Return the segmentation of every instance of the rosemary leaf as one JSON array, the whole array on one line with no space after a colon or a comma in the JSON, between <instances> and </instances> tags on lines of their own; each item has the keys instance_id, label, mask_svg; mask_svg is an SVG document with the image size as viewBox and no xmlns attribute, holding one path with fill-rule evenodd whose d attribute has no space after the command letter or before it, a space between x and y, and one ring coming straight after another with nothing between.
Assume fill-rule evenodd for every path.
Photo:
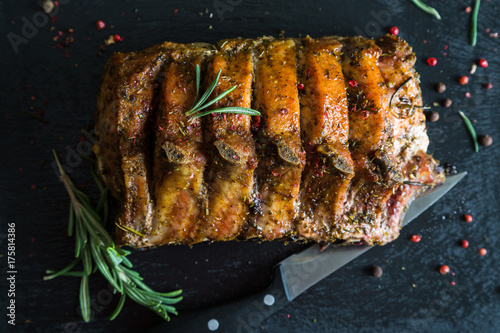
<instances>
[{"instance_id":1,"label":"rosemary leaf","mask_svg":"<svg viewBox=\"0 0 500 333\"><path fill-rule=\"evenodd\" d=\"M116 250L114 248L108 247L106 250L114 266L116 266L120 264L123 260Z\"/></svg>"},{"instance_id":2,"label":"rosemary leaf","mask_svg":"<svg viewBox=\"0 0 500 333\"><path fill-rule=\"evenodd\" d=\"M479 150L478 144L477 137L475 130L473 127L472 123L470 121L462 111L458 111L460 116L461 116L468 130L473 141L474 147L474 151L477 153Z\"/></svg>"},{"instance_id":3,"label":"rosemary leaf","mask_svg":"<svg viewBox=\"0 0 500 333\"><path fill-rule=\"evenodd\" d=\"M74 228L74 218L75 214L73 204L71 200L70 202L70 206L69 213L68 224L67 233L70 238L73 234Z\"/></svg>"},{"instance_id":4,"label":"rosemary leaf","mask_svg":"<svg viewBox=\"0 0 500 333\"><path fill-rule=\"evenodd\" d=\"M115 310L114 311L111 315L109 319L111 321L115 319L121 311L125 303L126 298L126 294L122 294L120 298L119 302Z\"/></svg>"},{"instance_id":5,"label":"rosemary leaf","mask_svg":"<svg viewBox=\"0 0 500 333\"><path fill-rule=\"evenodd\" d=\"M196 109L194 113L198 112L208 107L217 102L236 89L236 86L233 86L233 87L220 94L219 95L209 102L208 102L202 106L197 109Z\"/></svg>"},{"instance_id":6,"label":"rosemary leaf","mask_svg":"<svg viewBox=\"0 0 500 333\"><path fill-rule=\"evenodd\" d=\"M81 279L80 294L80 304L82 316L85 322L89 322L91 317L90 300L89 287L88 283L89 281L89 277L84 275Z\"/></svg>"},{"instance_id":7,"label":"rosemary leaf","mask_svg":"<svg viewBox=\"0 0 500 333\"><path fill-rule=\"evenodd\" d=\"M85 246L87 242L87 236L84 232L82 227L80 215L76 217L75 230L75 256L76 258L80 257L80 254L82 250Z\"/></svg>"},{"instance_id":8,"label":"rosemary leaf","mask_svg":"<svg viewBox=\"0 0 500 333\"><path fill-rule=\"evenodd\" d=\"M198 98L199 94L200 86L201 82L201 78L200 69L199 65L196 65L196 95L193 104L192 108L194 106Z\"/></svg>"},{"instance_id":9,"label":"rosemary leaf","mask_svg":"<svg viewBox=\"0 0 500 333\"><path fill-rule=\"evenodd\" d=\"M83 271L71 271L63 273L62 273L57 276L64 276L79 277L88 276L88 274ZM55 273L54 271L48 270L47 269L46 273L49 274Z\"/></svg>"},{"instance_id":10,"label":"rosemary leaf","mask_svg":"<svg viewBox=\"0 0 500 333\"><path fill-rule=\"evenodd\" d=\"M197 102L197 100L200 88L200 70L199 65L196 65L196 91L197 91L194 103L190 110L185 113L186 116L191 116L190 121L197 118L213 113L234 113L248 115L253 116L260 115L260 112L252 109L239 107L226 107L210 111L202 112L200 113L201 110L205 109L210 106L219 101L237 88L234 86L223 92L210 101L205 103L212 93L216 86L221 74L221 70L218 71L216 78L212 81L207 90Z\"/></svg>"},{"instance_id":11,"label":"rosemary leaf","mask_svg":"<svg viewBox=\"0 0 500 333\"><path fill-rule=\"evenodd\" d=\"M186 115L190 115L196 112L196 111L199 107L203 105L203 104L208 98L211 94L215 88L221 73L221 70L219 70L217 75L215 79L212 82L207 90L202 96L200 99L191 110L186 113Z\"/></svg>"},{"instance_id":12,"label":"rosemary leaf","mask_svg":"<svg viewBox=\"0 0 500 333\"><path fill-rule=\"evenodd\" d=\"M43 280L50 280L56 277L64 274L68 272L82 260L79 258L76 259L64 268L58 271L55 271L47 270L46 273L51 275L45 276L43 278Z\"/></svg>"},{"instance_id":13,"label":"rosemary leaf","mask_svg":"<svg viewBox=\"0 0 500 333\"><path fill-rule=\"evenodd\" d=\"M82 260L85 274L90 275L92 272L92 261L89 245L86 245L83 250L82 255Z\"/></svg>"},{"instance_id":14,"label":"rosemary leaf","mask_svg":"<svg viewBox=\"0 0 500 333\"><path fill-rule=\"evenodd\" d=\"M411 0L418 8L427 13L434 16L439 20L441 20L441 17L438 11L434 8L427 5L420 0Z\"/></svg>"},{"instance_id":15,"label":"rosemary leaf","mask_svg":"<svg viewBox=\"0 0 500 333\"><path fill-rule=\"evenodd\" d=\"M216 109L198 113L198 114L192 116L192 119L198 118L213 113L235 113L245 115L255 116L259 116L260 112L249 108L237 107L223 107L225 108Z\"/></svg>"},{"instance_id":16,"label":"rosemary leaf","mask_svg":"<svg viewBox=\"0 0 500 333\"><path fill-rule=\"evenodd\" d=\"M116 226L125 231L131 232L136 234L140 236L141 237L145 237L145 235L127 226L120 225L119 223L115 223Z\"/></svg>"},{"instance_id":17,"label":"rosemary leaf","mask_svg":"<svg viewBox=\"0 0 500 333\"><path fill-rule=\"evenodd\" d=\"M470 42L473 47L476 45L477 39L477 30L478 14L481 0L476 0L475 3L472 15L471 28L471 42Z\"/></svg>"},{"instance_id":18,"label":"rosemary leaf","mask_svg":"<svg viewBox=\"0 0 500 333\"><path fill-rule=\"evenodd\" d=\"M98 246L91 242L90 247L91 252L95 262L102 275L112 284L112 286L120 292L122 292L117 282L117 279L113 277L105 260L103 257L99 247Z\"/></svg>"},{"instance_id":19,"label":"rosemary leaf","mask_svg":"<svg viewBox=\"0 0 500 333\"><path fill-rule=\"evenodd\" d=\"M108 188L104 189L102 193L96 209L97 214L98 213L103 209L106 202L107 197L108 193Z\"/></svg>"}]
</instances>

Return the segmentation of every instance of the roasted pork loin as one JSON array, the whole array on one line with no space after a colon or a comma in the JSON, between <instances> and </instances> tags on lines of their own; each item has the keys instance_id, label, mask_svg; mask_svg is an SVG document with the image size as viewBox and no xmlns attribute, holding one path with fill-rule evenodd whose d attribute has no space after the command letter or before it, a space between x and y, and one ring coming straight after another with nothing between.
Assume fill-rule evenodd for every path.
<instances>
[{"instance_id":1,"label":"roasted pork loin","mask_svg":"<svg viewBox=\"0 0 500 333\"><path fill-rule=\"evenodd\" d=\"M222 40L217 45L164 43L139 52L114 54L106 64L98 97L96 120L97 142L94 146L99 172L111 192L122 204L118 218L117 243L138 248L166 244L193 244L198 242L254 239L263 240L286 239L325 242L362 242L368 244L386 244L397 237L406 208L419 193L445 180L436 161L426 153L428 142L418 75L414 69L416 57L406 42L398 37L387 35L375 40L358 37L333 37L293 39L260 38ZM228 106L252 108L262 112L260 117L235 114L213 114L192 120L185 113L192 107L196 97L196 65L201 68L201 91L205 90L221 70L221 74L211 98L236 85L236 89L213 105L213 109Z\"/></svg>"}]
</instances>

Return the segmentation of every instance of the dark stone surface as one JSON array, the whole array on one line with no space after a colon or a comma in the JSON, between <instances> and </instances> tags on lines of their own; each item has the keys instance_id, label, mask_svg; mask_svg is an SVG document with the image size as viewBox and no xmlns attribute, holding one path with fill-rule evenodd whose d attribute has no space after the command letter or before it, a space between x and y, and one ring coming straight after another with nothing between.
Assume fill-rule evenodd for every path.
<instances>
[{"instance_id":1,"label":"dark stone surface","mask_svg":"<svg viewBox=\"0 0 500 333\"><path fill-rule=\"evenodd\" d=\"M430 150L440 161L453 163L459 171L467 170L469 174L456 188L403 231L400 238L387 246L376 248L322 281L262 324L262 332L387 332L458 331L495 332L500 326L499 235L500 197L498 174L500 125L498 92L500 63L497 50L500 41L484 31L498 32L500 4L482 1L477 47L469 46L470 15L463 10L469 2L428 0L441 12L443 20L439 21L417 9L410 1L242 1L238 0L184 1L65 1L60 1L56 22L45 22L36 1L0 1L0 11L2 87L0 91L1 108L0 219L1 306L0 331L6 327L7 223L16 223L16 326L7 330L18 332L144 332L162 320L153 313L128 300L121 315L113 323L106 320L120 297L108 295L106 282L96 274L91 280L91 296L95 298L95 318L88 324L83 323L77 312L79 279L61 278L43 282L44 270L61 268L72 260L73 240L64 236L69 199L51 167L51 149L56 149L65 160L69 149L86 151L88 141L80 141L82 129L92 129L96 93L103 65L112 52L139 50L166 40L181 42L214 42L224 37L278 35L282 29L286 36L356 35L379 36L395 24L417 54L425 104L430 105L445 98L453 99L451 108L433 107L440 115L439 121L429 124ZM137 252L130 256L136 268L153 288L166 291L183 287L185 300L177 306L179 312L232 299L265 288L275 263L304 246L277 242L264 244L248 243L224 243L192 247L172 246ZM478 133L492 135L494 143L474 154L469 135L458 114L461 109L471 118ZM90 192L96 194L89 174L90 162L69 160L76 166L71 174L77 184L88 182ZM23 37L24 19L32 23L35 16L39 21L35 31L24 31L25 39L15 52L8 38L10 32ZM119 33L125 41L107 47L100 57L96 53L104 38ZM62 50L52 39L62 32L59 42L66 40L68 28L73 28L74 43ZM474 75L468 74L472 64L480 58L488 59L489 68L478 68ZM368 268L374 265L382 266L384 273L380 280L371 276ZM446 263L456 275L440 275L437 267ZM470 75L470 84L461 87L456 80L463 75ZM448 89L441 95L434 88L439 81L445 83ZM104 20L108 26L102 31L94 27L97 20ZM438 59L436 67L426 66L428 56ZM423 237L421 242L413 243L408 238L417 233ZM477 252L480 247L488 248L488 254L481 258ZM25 113L38 115L43 110L45 123ZM475 221L466 224L462 214L471 214ZM467 250L458 243L465 238L471 243ZM488 81L494 85L490 91L482 87ZM472 98L464 97L470 91Z\"/></svg>"}]
</instances>

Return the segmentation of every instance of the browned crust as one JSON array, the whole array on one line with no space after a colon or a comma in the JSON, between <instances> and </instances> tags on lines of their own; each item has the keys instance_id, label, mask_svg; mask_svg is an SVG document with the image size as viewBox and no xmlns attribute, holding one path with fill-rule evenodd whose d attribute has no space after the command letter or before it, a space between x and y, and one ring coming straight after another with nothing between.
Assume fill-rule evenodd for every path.
<instances>
[{"instance_id":1,"label":"browned crust","mask_svg":"<svg viewBox=\"0 0 500 333\"><path fill-rule=\"evenodd\" d=\"M374 41L358 37L332 37L276 40L271 38L223 40L218 45L165 43L139 52L114 54L106 64L98 97L96 132L100 139L94 146L99 172L112 193L123 205L117 222L146 236L118 229L117 243L140 247L173 243L189 244L204 241L256 238L268 240L290 237L297 239L331 242L340 240L384 244L396 238L405 209L424 187L402 184L404 180L435 185L445 180L434 159L425 153L428 143L423 112L410 106L422 104L418 73L414 71L415 56L406 42L400 38L386 35ZM201 93L221 69L221 77L211 98L234 86L238 88L212 107L236 106L253 107L263 112L260 119L235 114L209 115L190 124L185 113L195 100L195 64L200 64L203 79ZM390 105L391 95L411 76L409 81L400 89Z\"/></svg>"}]
</instances>

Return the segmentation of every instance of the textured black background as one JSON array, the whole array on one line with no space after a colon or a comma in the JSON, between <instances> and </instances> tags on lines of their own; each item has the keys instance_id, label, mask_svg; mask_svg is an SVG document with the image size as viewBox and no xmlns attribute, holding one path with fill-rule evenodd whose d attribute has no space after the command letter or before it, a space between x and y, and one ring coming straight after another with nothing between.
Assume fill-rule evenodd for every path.
<instances>
[{"instance_id":1,"label":"textured black background","mask_svg":"<svg viewBox=\"0 0 500 333\"><path fill-rule=\"evenodd\" d=\"M7 222L15 222L17 239L16 326L12 331L43 332L143 332L162 320L152 312L128 301L121 315L113 323L107 320L119 296L108 297L106 282L96 275L91 279L91 296L95 298L94 319L86 325L77 314L79 279L62 277L45 283L42 278L46 269L61 268L72 260L73 240L64 236L69 198L51 167L51 149L56 149L65 160L69 149L87 148L81 141L81 129L92 127L96 93L103 64L114 51L134 51L168 40L178 42L215 42L224 37L278 35L282 28L287 36L357 35L378 36L395 24L417 54L417 69L421 76L425 104L430 105L447 97L453 100L452 108L433 107L442 117L437 123L429 123L430 150L439 160L451 163L470 173L454 190L404 230L397 242L375 249L321 282L263 323L263 332L374 332L461 331L492 332L500 330L499 232L500 194L498 176L500 129L498 92L500 87L499 39L490 37L486 30L500 31L500 5L495 1L482 1L479 24L478 45L473 49L469 44L470 15L463 10L474 1L426 1L438 9L443 17L442 22L420 11L409 1L243 1L237 0L185 1L61 1L56 21L40 25L15 52L7 37L10 32L23 36L23 17L32 22L39 9L36 1L0 1L1 60L0 183L1 322L0 331L5 331ZM264 288L276 263L303 246L277 242L265 244L241 243L200 244L194 247L168 246L134 253L130 258L152 288L166 291L183 287L185 299L176 307L181 311L233 299ZM460 109L477 121L475 126L479 134L491 134L496 142L474 154L468 133L456 112ZM77 184L89 182L89 192L96 193L89 175L90 163L82 160L71 174ZM489 61L489 68L479 68L466 87L457 84L458 77L468 73L472 64L483 56ZM75 43L61 50L52 38L67 28L73 28ZM95 53L105 37L116 33L122 35L125 41L111 46L100 57ZM381 280L370 276L367 269L374 264L382 266L385 272ZM440 264L448 264L455 275L442 276L437 270ZM434 84L445 82L449 89L441 95L434 91ZM437 67L426 66L425 59L432 56L438 59ZM24 113L39 114L43 109L46 124ZM106 29L98 32L94 23L100 19L107 23ZM415 244L408 240L415 233L422 235L422 242ZM466 224L461 217L468 212L474 216L474 222ZM464 250L457 242L466 237L471 246ZM483 246L489 253L483 258L476 251ZM488 81L494 88L487 91L481 87ZM464 97L470 91L472 98Z\"/></svg>"}]
</instances>

